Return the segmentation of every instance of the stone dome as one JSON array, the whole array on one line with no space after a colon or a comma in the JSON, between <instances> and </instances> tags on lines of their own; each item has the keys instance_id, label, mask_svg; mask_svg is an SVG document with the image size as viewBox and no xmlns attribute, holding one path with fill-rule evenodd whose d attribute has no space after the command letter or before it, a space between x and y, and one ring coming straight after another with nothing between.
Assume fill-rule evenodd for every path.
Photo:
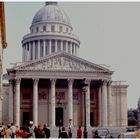
<instances>
[{"instance_id":1,"label":"stone dome","mask_svg":"<svg viewBox=\"0 0 140 140\"><path fill-rule=\"evenodd\" d=\"M58 6L57 2L46 2L44 7L41 8L35 15L32 22L32 25L37 23L44 22L52 22L65 24L69 26L71 26L70 20L69 18L63 10Z\"/></svg>"}]
</instances>

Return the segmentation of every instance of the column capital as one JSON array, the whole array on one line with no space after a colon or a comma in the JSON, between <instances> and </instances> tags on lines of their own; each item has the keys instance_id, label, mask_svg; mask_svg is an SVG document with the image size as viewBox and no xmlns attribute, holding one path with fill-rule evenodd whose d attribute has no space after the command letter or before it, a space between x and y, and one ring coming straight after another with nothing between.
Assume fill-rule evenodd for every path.
<instances>
[{"instance_id":1,"label":"column capital","mask_svg":"<svg viewBox=\"0 0 140 140\"><path fill-rule=\"evenodd\" d=\"M102 84L103 86L107 86L107 80L102 80Z\"/></svg>"},{"instance_id":2,"label":"column capital","mask_svg":"<svg viewBox=\"0 0 140 140\"><path fill-rule=\"evenodd\" d=\"M18 83L19 85L21 81L21 78L15 78L15 82L17 86Z\"/></svg>"},{"instance_id":3,"label":"column capital","mask_svg":"<svg viewBox=\"0 0 140 140\"><path fill-rule=\"evenodd\" d=\"M91 83L91 79L86 79L86 83L89 85Z\"/></svg>"},{"instance_id":4,"label":"column capital","mask_svg":"<svg viewBox=\"0 0 140 140\"><path fill-rule=\"evenodd\" d=\"M52 85L53 83L53 86L56 82L56 79L50 79Z\"/></svg>"},{"instance_id":5,"label":"column capital","mask_svg":"<svg viewBox=\"0 0 140 140\"><path fill-rule=\"evenodd\" d=\"M39 78L32 78L34 83L34 84L38 84L39 80Z\"/></svg>"},{"instance_id":6,"label":"column capital","mask_svg":"<svg viewBox=\"0 0 140 140\"><path fill-rule=\"evenodd\" d=\"M112 81L110 80L108 81L107 82L107 86L111 86Z\"/></svg>"},{"instance_id":7,"label":"column capital","mask_svg":"<svg viewBox=\"0 0 140 140\"><path fill-rule=\"evenodd\" d=\"M67 79L68 83L68 85L72 85L74 81L74 79Z\"/></svg>"}]
</instances>

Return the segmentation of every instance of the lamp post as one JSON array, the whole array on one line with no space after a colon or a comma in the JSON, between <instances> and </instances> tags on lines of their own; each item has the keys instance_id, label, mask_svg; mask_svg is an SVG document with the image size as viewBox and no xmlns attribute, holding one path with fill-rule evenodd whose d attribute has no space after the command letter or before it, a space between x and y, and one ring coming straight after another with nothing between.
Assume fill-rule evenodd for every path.
<instances>
[{"instance_id":1,"label":"lamp post","mask_svg":"<svg viewBox=\"0 0 140 140\"><path fill-rule=\"evenodd\" d=\"M82 89L84 97L84 133L83 131L84 138L87 138L87 135L88 131L87 133L86 122L86 94L88 83L87 85L85 77L82 81Z\"/></svg>"}]
</instances>

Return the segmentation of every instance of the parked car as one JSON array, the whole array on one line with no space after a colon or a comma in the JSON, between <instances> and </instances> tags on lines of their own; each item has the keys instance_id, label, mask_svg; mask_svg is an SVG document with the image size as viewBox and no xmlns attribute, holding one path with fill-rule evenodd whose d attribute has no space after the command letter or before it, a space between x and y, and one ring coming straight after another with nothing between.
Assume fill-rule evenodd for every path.
<instances>
[{"instance_id":1,"label":"parked car","mask_svg":"<svg viewBox=\"0 0 140 140\"><path fill-rule=\"evenodd\" d=\"M137 126L130 126L128 127L127 127L126 131L129 132L137 131L138 130Z\"/></svg>"},{"instance_id":2,"label":"parked car","mask_svg":"<svg viewBox=\"0 0 140 140\"><path fill-rule=\"evenodd\" d=\"M135 133L136 132L125 132L127 133L122 133L117 137L120 138L136 138L134 137Z\"/></svg>"},{"instance_id":3,"label":"parked car","mask_svg":"<svg viewBox=\"0 0 140 140\"><path fill-rule=\"evenodd\" d=\"M109 130L106 128L99 128L95 130L93 130L93 138L111 138L111 136Z\"/></svg>"}]
</instances>

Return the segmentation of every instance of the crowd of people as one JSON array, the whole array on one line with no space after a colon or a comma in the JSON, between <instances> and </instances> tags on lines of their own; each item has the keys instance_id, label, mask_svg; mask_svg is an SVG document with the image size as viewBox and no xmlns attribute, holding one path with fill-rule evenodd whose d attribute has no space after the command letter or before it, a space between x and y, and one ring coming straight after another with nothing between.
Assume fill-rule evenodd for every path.
<instances>
[{"instance_id":1,"label":"crowd of people","mask_svg":"<svg viewBox=\"0 0 140 140\"><path fill-rule=\"evenodd\" d=\"M30 124L19 128L18 126L13 124L13 123L6 125L3 124L3 122L1 126L0 124L0 138L50 138L51 136L50 130L51 129L47 128L46 124L42 125L40 124L37 126L34 125L32 121L30 121ZM61 126L63 127L59 127L58 134L58 138L72 138L72 133L71 128L69 125L67 132L65 128L65 127ZM83 133L80 125L79 128L77 130L77 138L82 138L82 135Z\"/></svg>"},{"instance_id":2,"label":"crowd of people","mask_svg":"<svg viewBox=\"0 0 140 140\"><path fill-rule=\"evenodd\" d=\"M0 138L50 138L50 131L46 126L45 124L43 125L34 126L32 121L31 123L30 121L30 125L28 126L26 125L22 127L20 127L20 130L18 126L13 124L13 123L7 125L7 126L2 123L2 125L0 125Z\"/></svg>"}]
</instances>

